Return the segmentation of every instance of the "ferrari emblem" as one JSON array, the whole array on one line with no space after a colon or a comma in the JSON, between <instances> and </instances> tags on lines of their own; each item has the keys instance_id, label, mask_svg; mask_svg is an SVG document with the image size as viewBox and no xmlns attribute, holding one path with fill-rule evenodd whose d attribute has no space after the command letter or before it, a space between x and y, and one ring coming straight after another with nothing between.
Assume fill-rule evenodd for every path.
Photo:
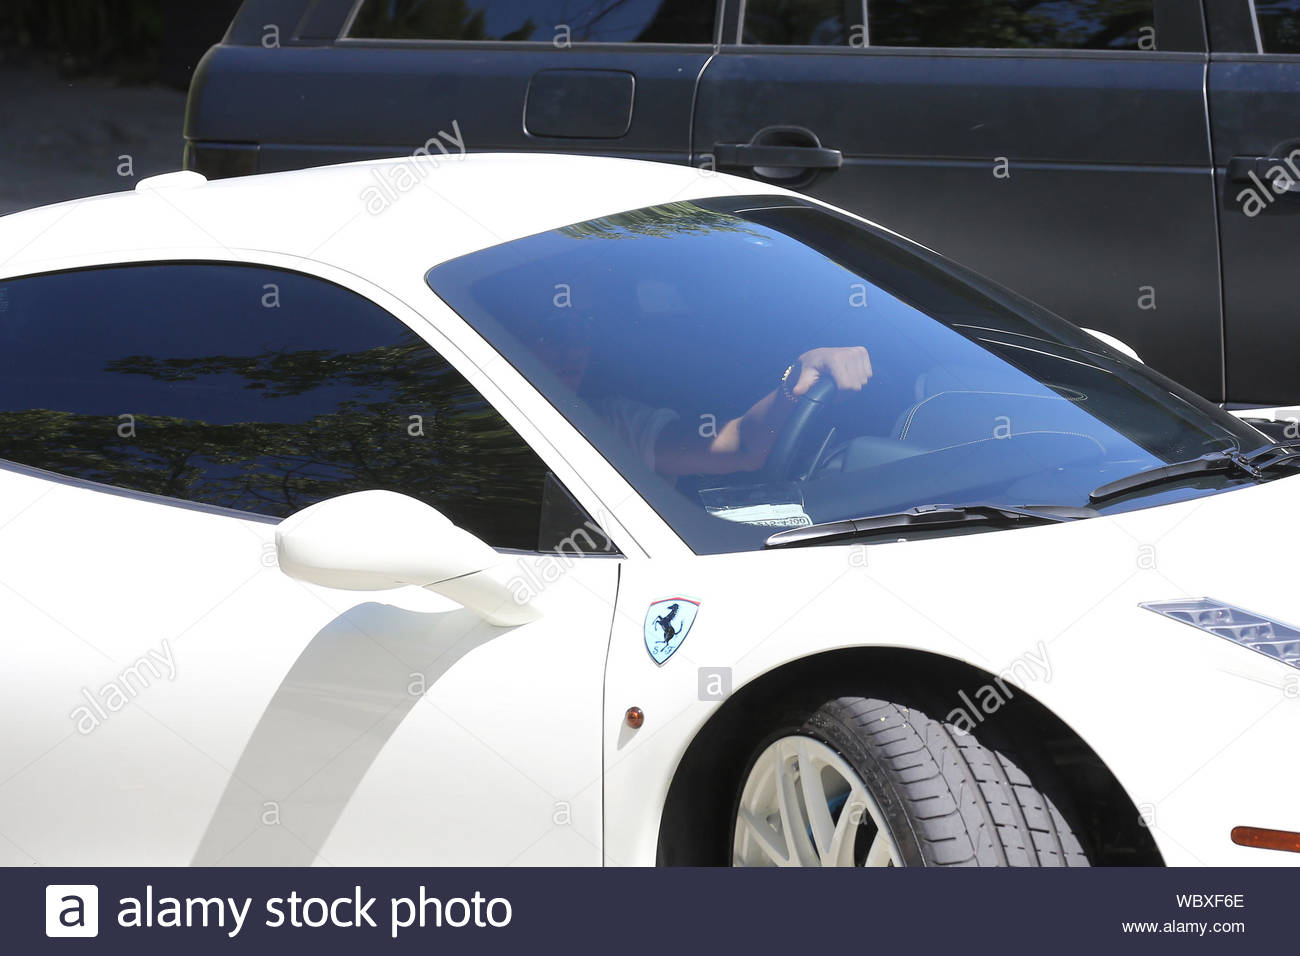
<instances>
[{"instance_id":1,"label":"ferrari emblem","mask_svg":"<svg viewBox=\"0 0 1300 956\"><path fill-rule=\"evenodd\" d=\"M696 618L700 602L679 597L675 597L654 602L647 611L644 627L644 636L647 649L654 662L661 665L667 661L683 642Z\"/></svg>"}]
</instances>

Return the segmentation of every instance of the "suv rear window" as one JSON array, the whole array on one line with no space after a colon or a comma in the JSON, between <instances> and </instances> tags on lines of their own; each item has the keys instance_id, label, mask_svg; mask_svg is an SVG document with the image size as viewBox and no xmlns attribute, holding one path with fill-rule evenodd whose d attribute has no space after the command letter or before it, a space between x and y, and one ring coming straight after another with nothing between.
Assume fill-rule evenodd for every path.
<instances>
[{"instance_id":1,"label":"suv rear window","mask_svg":"<svg viewBox=\"0 0 1300 956\"><path fill-rule=\"evenodd\" d=\"M1300 53L1300 0L1255 0L1255 7L1263 53Z\"/></svg>"},{"instance_id":2,"label":"suv rear window","mask_svg":"<svg viewBox=\"0 0 1300 956\"><path fill-rule=\"evenodd\" d=\"M364 0L348 34L355 38L553 42L562 47L571 42L631 43L635 42L712 44L716 4L699 0L501 0Z\"/></svg>"}]
</instances>

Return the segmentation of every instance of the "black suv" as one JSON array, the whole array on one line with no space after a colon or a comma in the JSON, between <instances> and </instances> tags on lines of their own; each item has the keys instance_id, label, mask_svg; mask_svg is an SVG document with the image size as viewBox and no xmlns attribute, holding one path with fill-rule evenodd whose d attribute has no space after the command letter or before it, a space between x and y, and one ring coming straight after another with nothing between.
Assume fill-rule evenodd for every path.
<instances>
[{"instance_id":1,"label":"black suv","mask_svg":"<svg viewBox=\"0 0 1300 956\"><path fill-rule=\"evenodd\" d=\"M394 155L421 148L585 152L690 164L782 183L876 220L1006 284L1078 323L1120 336L1150 363L1218 402L1267 405L1300 402L1300 299L1293 285L1300 259L1300 0L246 0L226 36L202 61L191 88L186 127L186 166L216 177Z\"/></svg>"}]
</instances>

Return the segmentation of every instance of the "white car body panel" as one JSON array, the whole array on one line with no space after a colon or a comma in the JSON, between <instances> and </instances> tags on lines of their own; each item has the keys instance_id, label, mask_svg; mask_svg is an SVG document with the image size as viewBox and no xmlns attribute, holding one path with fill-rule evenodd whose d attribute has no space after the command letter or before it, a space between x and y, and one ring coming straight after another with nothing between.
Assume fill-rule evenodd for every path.
<instances>
[{"instance_id":1,"label":"white car body panel","mask_svg":"<svg viewBox=\"0 0 1300 956\"><path fill-rule=\"evenodd\" d=\"M533 447L626 556L557 563L551 556L506 556L537 582L542 619L514 629L494 629L448 600L416 587L369 596L295 583L274 568L273 523L82 486L0 464L0 621L4 621L4 735L0 742L0 864L653 864L663 801L680 758L718 704L698 699L698 668L731 667L736 688L788 662L840 647L903 647L961 660L997 676L1038 699L1096 750L1144 815L1167 864L1299 864L1300 856L1235 847L1226 836L1238 824L1300 830L1300 671L1137 607L1140 601L1207 595L1300 624L1300 599L1274 580L1296 534L1300 478L1079 523L893 544L697 557L598 452L494 350L430 291L423 276L435 264L503 241L640 206L707 196L783 191L749 181L672 166L569 157L472 156L462 160L396 160L196 185L186 177L130 193L53 206L0 219L0 279L128 261L242 261L304 271L359 292L407 324L452 363ZM174 652L176 680L159 680L83 734L69 714L165 640ZM683 647L661 667L648 657L641 629L650 603L678 593L701 600L700 615ZM363 195L405 168L416 183L374 216ZM1051 679L1034 679L1024 657L1046 646ZM646 725L634 732L623 723L627 707L643 707Z\"/></svg>"},{"instance_id":2,"label":"white car body panel","mask_svg":"<svg viewBox=\"0 0 1300 956\"><path fill-rule=\"evenodd\" d=\"M1283 559L1298 482L1286 478L1266 486L1085 522L936 540L696 558L688 572L654 562L629 562L623 573L607 678L607 793L607 859L641 865L654 862L658 812L639 813L647 781L663 786L650 806L658 806L684 749L716 705L699 701L697 667L730 666L735 687L817 649L874 645L911 648L965 661L1025 691L1058 715L1101 755L1142 813L1150 816L1155 842L1170 865L1295 865L1291 855L1237 847L1226 838L1236 824L1300 830L1300 807L1290 797L1300 786L1300 755L1278 744L1300 734L1300 671L1138 607L1138 602L1205 594L1291 620L1300 620L1300 601L1281 590L1267 570ZM651 602L673 592L704 598L698 618L684 647L662 668L656 668L641 643L639 614ZM1262 510L1275 515L1276 549L1261 546L1254 528ZM634 736L619 726L628 705L643 707L646 725ZM1045 642L1050 680L1026 656L1042 657L1039 642ZM1222 534L1224 525L1241 529L1236 539ZM1236 558L1250 539L1251 560Z\"/></svg>"},{"instance_id":3,"label":"white car body panel","mask_svg":"<svg viewBox=\"0 0 1300 956\"><path fill-rule=\"evenodd\" d=\"M7 626L6 734L2 762L0 864L312 864L600 863L601 682L618 568L615 560L596 558L578 563L539 597L542 619L519 628L497 629L449 600L415 587L374 595L312 587L289 579L275 567L274 525L61 484L0 470L4 547L0 555L0 600ZM143 682L122 671L151 653L174 662L175 674ZM522 571L546 559L512 554ZM103 687L128 687L125 705ZM556 815L568 816L572 826L554 826Z\"/></svg>"}]
</instances>

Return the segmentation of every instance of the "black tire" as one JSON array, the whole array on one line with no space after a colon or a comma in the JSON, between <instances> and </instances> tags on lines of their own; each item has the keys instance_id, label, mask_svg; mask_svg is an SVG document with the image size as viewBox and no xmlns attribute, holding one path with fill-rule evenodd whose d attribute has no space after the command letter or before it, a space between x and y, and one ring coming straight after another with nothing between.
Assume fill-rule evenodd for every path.
<instances>
[{"instance_id":1,"label":"black tire","mask_svg":"<svg viewBox=\"0 0 1300 956\"><path fill-rule=\"evenodd\" d=\"M1069 821L1069 804L1045 755L1030 741L1013 741L1007 728L991 717L967 734L938 714L953 712L936 704L915 705L877 698L837 697L814 707L791 711L753 751L737 789L736 807L753 763L773 740L794 734L812 737L833 749L856 771L879 808L904 866L1090 866L1089 857Z\"/></svg>"}]
</instances>

